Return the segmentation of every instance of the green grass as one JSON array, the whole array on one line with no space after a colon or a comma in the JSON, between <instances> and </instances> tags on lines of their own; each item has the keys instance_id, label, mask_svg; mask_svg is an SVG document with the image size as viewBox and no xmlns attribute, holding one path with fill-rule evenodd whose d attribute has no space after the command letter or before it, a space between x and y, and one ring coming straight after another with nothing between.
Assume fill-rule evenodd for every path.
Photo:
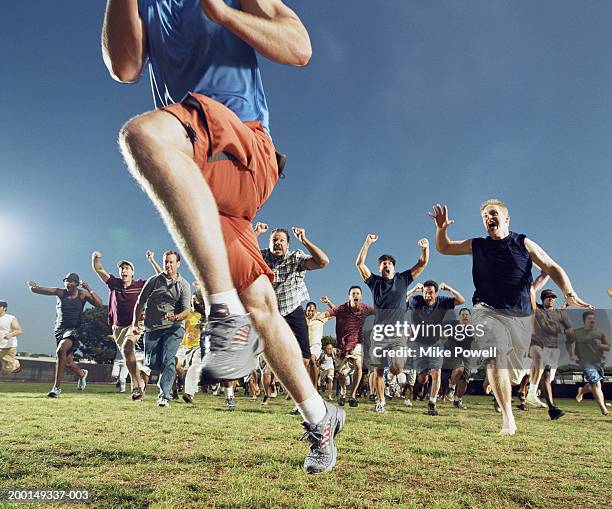
<instances>
[{"instance_id":1,"label":"green grass","mask_svg":"<svg viewBox=\"0 0 612 509\"><path fill-rule=\"evenodd\" d=\"M601 417L593 401L558 401L567 414L557 422L548 420L545 410L533 410L517 415L519 433L513 437L499 437L500 417L493 412L489 397L467 397L467 411L454 410L449 404L439 405L440 417L427 417L425 402L408 410L401 401L390 401L386 416L372 413L372 403L363 403L356 409L347 409L348 417L345 431L338 436L339 460L334 473L311 477L301 470L307 444L298 440L301 434L298 417L288 416L292 404L279 398L267 407L238 396L236 412L225 412L223 398L198 394L195 407L177 402L167 409L156 407L153 386L143 403L132 403L127 395L114 394L114 387L89 385L84 393L77 393L73 386L66 386L61 397L55 400L46 398L47 385L21 384L0 384L0 491L14 488L89 489L90 504L60 503L62 507L142 508L146 507L287 508L353 507L520 508L612 508L612 420Z\"/></svg>"}]
</instances>

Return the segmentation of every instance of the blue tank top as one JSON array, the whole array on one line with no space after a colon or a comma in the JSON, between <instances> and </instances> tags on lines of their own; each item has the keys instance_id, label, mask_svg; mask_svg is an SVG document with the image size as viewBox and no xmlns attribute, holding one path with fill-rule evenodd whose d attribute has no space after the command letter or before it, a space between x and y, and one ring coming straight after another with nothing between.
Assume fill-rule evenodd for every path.
<instances>
[{"instance_id":1,"label":"blue tank top","mask_svg":"<svg viewBox=\"0 0 612 509\"><path fill-rule=\"evenodd\" d=\"M71 328L78 328L81 326L85 301L78 296L75 298L70 298L68 293L66 290L62 290L62 295L56 297L56 319L55 330Z\"/></svg>"},{"instance_id":2,"label":"blue tank top","mask_svg":"<svg viewBox=\"0 0 612 509\"><path fill-rule=\"evenodd\" d=\"M210 20L204 13L199 0L138 0L140 16L144 23L147 35L148 64L155 106L159 108L178 102L190 91L208 96L229 108L243 121L261 121L265 130L269 133L269 115L256 55L254 49L221 25ZM238 0L225 0L231 7L240 8Z\"/></svg>"},{"instance_id":3,"label":"blue tank top","mask_svg":"<svg viewBox=\"0 0 612 509\"><path fill-rule=\"evenodd\" d=\"M494 240L489 237L472 239L472 251L473 263L472 272L475 289L473 297L473 304L484 303L498 310L504 310L519 316L527 316L532 314L531 288L532 284L532 262L525 246L525 235L512 232L503 240Z\"/></svg>"}]
</instances>

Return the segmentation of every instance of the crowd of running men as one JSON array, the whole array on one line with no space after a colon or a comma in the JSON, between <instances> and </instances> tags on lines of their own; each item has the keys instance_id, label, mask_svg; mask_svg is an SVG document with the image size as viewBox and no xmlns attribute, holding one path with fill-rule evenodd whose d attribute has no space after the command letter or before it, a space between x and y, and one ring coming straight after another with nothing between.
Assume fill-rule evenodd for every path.
<instances>
[{"instance_id":1,"label":"crowd of running men","mask_svg":"<svg viewBox=\"0 0 612 509\"><path fill-rule=\"evenodd\" d=\"M98 252L92 256L95 271L110 289L109 319L133 383L132 399L142 400L148 369L160 371L159 405L168 406L176 370L175 359L190 312L190 287L178 272L183 255L208 302L204 352L184 356L182 369L198 362L203 384L223 383L232 401L233 382L251 374L263 363L264 396L272 397L272 372L295 403L309 447L303 466L309 474L333 470L337 459L336 436L344 429L347 411L325 399L317 390L319 367L328 380L332 363L326 358L317 366L317 341L311 349L310 332L319 330L316 312L307 319L302 304L308 298L304 280L305 271L323 269L330 260L300 227L292 231L308 252L288 251L290 232L273 229L269 249L260 250L257 239L268 227L252 223L285 169L287 157L277 150L270 134L268 109L256 52L275 62L301 67L309 62L313 53L308 33L297 14L279 0L188 0L171 4L161 0L107 0L102 31L103 60L113 78L123 83L137 82L148 65L155 109L129 120L120 131L119 143L129 171L154 204L179 250L165 252L162 271L146 281L133 279L133 264L123 260L118 279L103 270ZM511 401L511 385L520 383L530 345L533 309L532 263L548 274L563 294L567 306L591 307L578 298L565 272L532 240L508 230L509 214L502 202L488 201L480 210L487 237L453 241L446 234L451 221L446 208L437 204L431 213L436 225L436 250L444 255L470 255L473 259L474 294L470 322L484 334L473 339L479 349L491 351L485 362L487 381L502 413L501 434L513 434L516 430ZM421 253L415 265L404 271L396 271L394 256L381 256L376 275L366 265L367 252L378 236L368 235L357 259L357 270L372 294L373 308L363 305L355 287L346 305L334 306L323 312L325 319L336 319L338 375L342 387L350 380L349 406L354 406L365 357L370 371L369 384L375 396L377 412L385 412L385 372L401 380L410 341L436 350L443 339L440 334L409 334L397 324L404 320L409 285L422 274L429 260L429 244L425 238L417 242ZM57 325L58 359L53 397L59 395L62 371L66 365L77 374L82 389L88 374L74 362L74 350L78 343L78 323L86 302L99 307L102 300L72 273L65 277L64 288L42 288L30 281L32 292L56 297L59 305ZM464 297L445 285L450 297L434 301L430 285L414 292L408 303L413 314L433 326L445 309L458 305ZM598 395L600 369L591 360L609 346L590 329L576 337L574 355L582 358L591 391ZM414 360L417 369L429 369L429 411L435 415L441 362L426 355ZM365 316L374 312L373 341L358 341ZM144 330L144 361L139 368L134 346ZM462 375L457 364L452 384L462 388ZM542 375L539 367L530 372L530 382L536 385Z\"/></svg>"}]
</instances>

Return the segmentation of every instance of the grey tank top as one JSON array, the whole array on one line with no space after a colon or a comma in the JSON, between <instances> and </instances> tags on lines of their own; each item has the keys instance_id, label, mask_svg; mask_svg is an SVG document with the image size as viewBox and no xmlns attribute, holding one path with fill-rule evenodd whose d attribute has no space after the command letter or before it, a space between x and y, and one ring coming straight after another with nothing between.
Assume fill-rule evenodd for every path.
<instances>
[{"instance_id":1,"label":"grey tank top","mask_svg":"<svg viewBox=\"0 0 612 509\"><path fill-rule=\"evenodd\" d=\"M56 310L56 320L55 329L79 328L81 324L85 301L79 297L73 299L69 298L68 292L64 289L62 295L57 297Z\"/></svg>"}]
</instances>

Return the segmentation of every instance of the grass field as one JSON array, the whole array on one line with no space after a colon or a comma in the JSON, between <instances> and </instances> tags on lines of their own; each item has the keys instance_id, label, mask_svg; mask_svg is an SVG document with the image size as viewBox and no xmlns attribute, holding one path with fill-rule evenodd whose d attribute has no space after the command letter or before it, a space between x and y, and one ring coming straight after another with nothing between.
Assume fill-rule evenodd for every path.
<instances>
[{"instance_id":1,"label":"grass field","mask_svg":"<svg viewBox=\"0 0 612 509\"><path fill-rule=\"evenodd\" d=\"M339 460L334 473L310 477L301 470L307 443L298 441L301 434L298 417L286 415L292 404L279 398L266 407L239 396L235 413L224 411L224 398L198 394L195 407L177 402L167 409L156 407L152 387L143 403L132 403L127 395L114 394L114 387L89 385L84 393L78 393L73 386L66 386L60 399L47 399L48 385L0 384L0 490L23 488L89 490L89 504L58 502L59 507L142 508L146 507L293 508L346 507L535 508L612 508L612 419L601 417L593 401L559 401L567 416L556 422L548 420L545 410L531 410L517 416L520 433L513 437L498 437L500 418L493 412L489 397L466 397L467 411L458 411L443 403L438 417L427 416L425 402L408 409L399 400L389 402L387 415L374 414L370 403L363 403L356 409L349 409L346 430L338 436Z\"/></svg>"}]
</instances>

